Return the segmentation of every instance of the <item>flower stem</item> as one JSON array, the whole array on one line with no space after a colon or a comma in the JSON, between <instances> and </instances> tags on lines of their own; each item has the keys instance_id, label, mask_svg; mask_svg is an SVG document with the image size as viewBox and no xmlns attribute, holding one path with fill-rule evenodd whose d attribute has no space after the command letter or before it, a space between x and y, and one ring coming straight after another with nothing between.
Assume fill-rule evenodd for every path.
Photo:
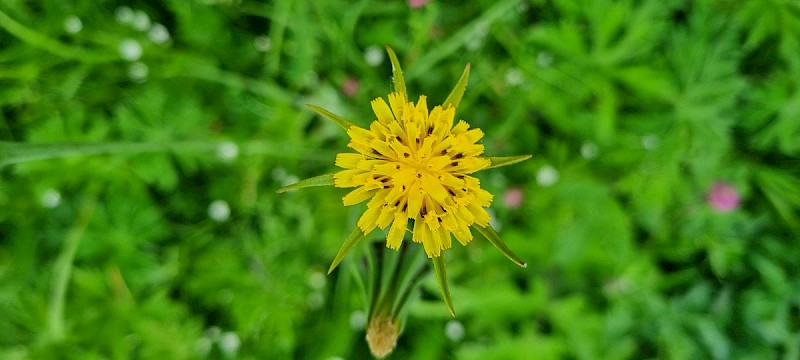
<instances>
[{"instance_id":1,"label":"flower stem","mask_svg":"<svg viewBox=\"0 0 800 360\"><path fill-rule=\"evenodd\" d=\"M47 332L49 340L54 341L61 341L64 337L64 307L68 284L71 274L73 262L77 249L95 210L97 199L93 196L85 201L81 209L77 220L67 234L62 250L54 264L54 273L52 281L47 317Z\"/></svg>"}]
</instances>

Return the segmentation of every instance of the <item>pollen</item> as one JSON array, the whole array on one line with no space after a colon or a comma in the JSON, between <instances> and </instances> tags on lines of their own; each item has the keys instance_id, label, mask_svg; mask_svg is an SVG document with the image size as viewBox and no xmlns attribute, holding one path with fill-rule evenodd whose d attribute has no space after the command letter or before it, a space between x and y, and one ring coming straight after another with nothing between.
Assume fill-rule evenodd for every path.
<instances>
[{"instance_id":1,"label":"pollen","mask_svg":"<svg viewBox=\"0 0 800 360\"><path fill-rule=\"evenodd\" d=\"M377 228L388 229L387 247L398 250L406 233L410 231L414 242L422 244L428 257L439 257L443 249L451 248L451 234L464 246L472 240L470 225L488 226L490 217L486 210L490 205L493 197L490 193L480 188L480 180L470 175L491 165L491 160L481 157L485 147L477 142L484 136L480 129L470 127L464 120L454 121L456 108L452 106L436 106L429 110L425 96L420 96L417 102L409 102L404 92L394 92L388 95L388 103L382 98L376 98L371 104L376 118L367 129L352 125L347 130L350 140L348 147L356 151L337 154L336 165L344 169L334 174L334 186L353 189L342 200L348 206L367 201L367 208L358 221L358 226L365 235Z\"/></svg>"}]
</instances>

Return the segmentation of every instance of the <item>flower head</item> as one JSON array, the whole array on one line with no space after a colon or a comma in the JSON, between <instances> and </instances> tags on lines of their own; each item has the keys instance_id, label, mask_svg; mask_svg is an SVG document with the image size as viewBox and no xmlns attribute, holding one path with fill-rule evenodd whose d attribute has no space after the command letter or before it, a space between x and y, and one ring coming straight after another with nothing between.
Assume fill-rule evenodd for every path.
<instances>
[{"instance_id":1,"label":"flower head","mask_svg":"<svg viewBox=\"0 0 800 360\"><path fill-rule=\"evenodd\" d=\"M370 103L376 118L366 128L355 125L343 118L317 106L307 105L313 110L336 123L346 131L350 138L348 146L356 152L338 153L335 164L345 170L308 179L278 190L282 192L308 187L333 185L344 188L353 188L342 200L348 206L367 201L367 208L337 254L328 271L333 270L357 243L376 228L388 229L386 246L398 250L406 233L410 232L412 241L421 243L432 262L446 304L453 315L453 308L446 282L446 271L442 250L450 248L453 236L464 245L473 239L473 229L487 239L505 255L520 266L526 266L524 262L511 252L490 224L490 216L486 211L494 197L480 187L480 181L470 174L485 169L509 165L528 159L529 155L505 157L483 157L484 146L477 142L484 136L481 130L473 128L463 120L455 121L457 109L466 87L470 68L468 64L453 90L441 105L429 109L426 96L420 96L416 103L409 101L401 68L394 52L386 46L392 65L395 91L389 94L387 99L377 98Z\"/></svg>"},{"instance_id":2,"label":"flower head","mask_svg":"<svg viewBox=\"0 0 800 360\"><path fill-rule=\"evenodd\" d=\"M480 157L484 150L483 145L476 143L484 136L480 129L472 129L462 120L454 124L455 106L437 106L429 111L425 96L421 96L416 104L408 101L405 92L389 93L389 106L381 97L371 101L376 118L367 129L351 126L347 132L351 139L348 146L358 152L337 154L336 165L345 169L334 175L335 187L356 187L342 199L345 205L352 205L368 200L367 209L357 223L365 235L377 227L384 229L391 225L387 239L387 247L398 249L408 228L409 219L413 221L412 240L423 245L428 257L439 257L442 250L451 247L451 233L463 245L473 239L469 227L475 223L485 228L491 219L485 209L491 204L492 195L480 187L480 180L468 174L490 167L490 159Z\"/></svg>"},{"instance_id":3,"label":"flower head","mask_svg":"<svg viewBox=\"0 0 800 360\"><path fill-rule=\"evenodd\" d=\"M720 212L729 212L739 208L740 196L736 189L730 185L724 182L717 182L712 185L707 198L708 204L714 209Z\"/></svg>"}]
</instances>

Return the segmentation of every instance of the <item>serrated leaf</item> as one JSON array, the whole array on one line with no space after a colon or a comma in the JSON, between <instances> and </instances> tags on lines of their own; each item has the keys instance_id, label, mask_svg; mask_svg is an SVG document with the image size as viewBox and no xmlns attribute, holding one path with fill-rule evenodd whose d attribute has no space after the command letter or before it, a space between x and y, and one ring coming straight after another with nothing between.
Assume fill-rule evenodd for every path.
<instances>
[{"instance_id":1,"label":"serrated leaf","mask_svg":"<svg viewBox=\"0 0 800 360\"><path fill-rule=\"evenodd\" d=\"M527 264L511 251L501 239L495 230L491 226L483 227L474 223L471 227L476 230L498 249L508 258L521 267L526 268Z\"/></svg>"},{"instance_id":2,"label":"serrated leaf","mask_svg":"<svg viewBox=\"0 0 800 360\"><path fill-rule=\"evenodd\" d=\"M459 80L451 92L446 99L443 104L443 108L447 109L450 105L457 109L461 100L466 89L467 84L470 70L470 64L468 63L465 68Z\"/></svg>"},{"instance_id":3,"label":"serrated leaf","mask_svg":"<svg viewBox=\"0 0 800 360\"><path fill-rule=\"evenodd\" d=\"M333 174L326 174L322 175L303 180L298 182L276 190L277 193L283 193L288 191L311 187L326 186L330 186L334 184Z\"/></svg>"},{"instance_id":4,"label":"serrated leaf","mask_svg":"<svg viewBox=\"0 0 800 360\"><path fill-rule=\"evenodd\" d=\"M386 49L389 56L392 67L393 80L395 91L400 93L407 94L406 89L403 72L398 59L395 53L392 48L388 45L386 45Z\"/></svg>"},{"instance_id":5,"label":"serrated leaf","mask_svg":"<svg viewBox=\"0 0 800 360\"><path fill-rule=\"evenodd\" d=\"M321 115L331 120L344 129L347 130L354 125L342 117L335 114L327 110L315 105L311 104L306 104L307 107Z\"/></svg>"},{"instance_id":6,"label":"serrated leaf","mask_svg":"<svg viewBox=\"0 0 800 360\"><path fill-rule=\"evenodd\" d=\"M520 156L500 157L486 157L491 161L491 165L483 170L501 167L510 165L518 163L528 159L532 157L532 155L518 155Z\"/></svg>"},{"instance_id":7,"label":"serrated leaf","mask_svg":"<svg viewBox=\"0 0 800 360\"><path fill-rule=\"evenodd\" d=\"M441 290L443 299L452 317L455 317L455 313L449 289L447 282L446 267L444 255L442 255L437 257L433 257L432 260L434 270L439 286Z\"/></svg>"},{"instance_id":8,"label":"serrated leaf","mask_svg":"<svg viewBox=\"0 0 800 360\"><path fill-rule=\"evenodd\" d=\"M328 273L329 274L336 268L352 249L361 240L366 237L357 225L350 234L342 245L329 268Z\"/></svg>"}]
</instances>

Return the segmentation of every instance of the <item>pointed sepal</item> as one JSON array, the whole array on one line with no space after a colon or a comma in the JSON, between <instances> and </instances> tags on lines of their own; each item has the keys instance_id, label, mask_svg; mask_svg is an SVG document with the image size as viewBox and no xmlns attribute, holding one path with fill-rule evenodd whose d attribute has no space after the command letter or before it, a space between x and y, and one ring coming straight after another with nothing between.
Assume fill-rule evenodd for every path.
<instances>
[{"instance_id":1,"label":"pointed sepal","mask_svg":"<svg viewBox=\"0 0 800 360\"><path fill-rule=\"evenodd\" d=\"M334 122L341 127L346 130L353 126L353 124L342 117L331 112L325 109L315 105L311 104L305 104L310 109Z\"/></svg>"},{"instance_id":2,"label":"pointed sepal","mask_svg":"<svg viewBox=\"0 0 800 360\"><path fill-rule=\"evenodd\" d=\"M407 94L406 89L403 72L398 59L395 53L392 48L388 45L386 45L386 49L389 56L392 67L393 80L394 86L395 91L403 94Z\"/></svg>"},{"instance_id":3,"label":"pointed sepal","mask_svg":"<svg viewBox=\"0 0 800 360\"><path fill-rule=\"evenodd\" d=\"M496 231L490 225L483 227L477 224L473 224L472 227L480 233L484 237L504 254L505 256L518 265L526 269L527 264L511 251L506 245L500 238Z\"/></svg>"},{"instance_id":4,"label":"pointed sepal","mask_svg":"<svg viewBox=\"0 0 800 360\"><path fill-rule=\"evenodd\" d=\"M365 235L357 225L350 234L342 245L329 268L328 273L329 274L334 270L349 253L358 243L360 241L365 238Z\"/></svg>"},{"instance_id":5,"label":"pointed sepal","mask_svg":"<svg viewBox=\"0 0 800 360\"><path fill-rule=\"evenodd\" d=\"M532 157L532 155L518 155L520 156L498 157L485 157L491 161L491 165L483 170L511 165L524 161Z\"/></svg>"},{"instance_id":6,"label":"pointed sepal","mask_svg":"<svg viewBox=\"0 0 800 360\"><path fill-rule=\"evenodd\" d=\"M434 270L439 286L441 290L443 299L451 315L451 316L455 318L455 314L452 300L447 282L446 266L445 261L444 254L440 255L442 256L434 257L432 259Z\"/></svg>"},{"instance_id":7,"label":"pointed sepal","mask_svg":"<svg viewBox=\"0 0 800 360\"><path fill-rule=\"evenodd\" d=\"M446 99L443 104L443 108L447 109L450 105L457 109L459 105L467 86L468 79L470 71L470 64L468 63L465 68L459 80L449 95Z\"/></svg>"},{"instance_id":8,"label":"pointed sepal","mask_svg":"<svg viewBox=\"0 0 800 360\"><path fill-rule=\"evenodd\" d=\"M288 191L300 189L310 187L327 186L334 185L334 178L333 174L325 174L322 175L303 180L298 182L276 190L277 193L283 193Z\"/></svg>"}]
</instances>

